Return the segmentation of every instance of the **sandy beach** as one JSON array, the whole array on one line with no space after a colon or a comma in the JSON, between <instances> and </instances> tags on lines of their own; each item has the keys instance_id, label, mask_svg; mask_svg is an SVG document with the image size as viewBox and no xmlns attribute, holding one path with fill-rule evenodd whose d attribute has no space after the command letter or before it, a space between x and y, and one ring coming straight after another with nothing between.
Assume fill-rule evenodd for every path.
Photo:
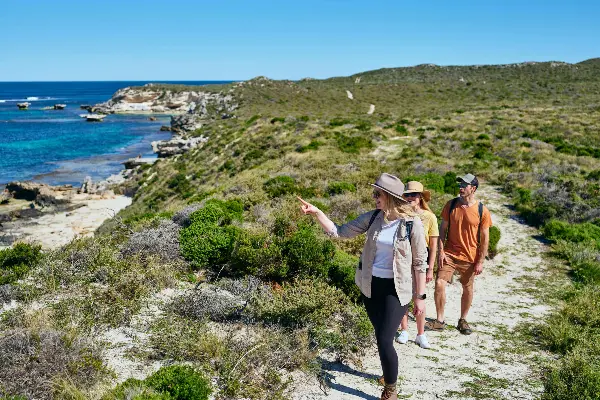
<instances>
[{"instance_id":1,"label":"sandy beach","mask_svg":"<svg viewBox=\"0 0 600 400\"><path fill-rule=\"evenodd\" d=\"M0 229L0 236L7 236L14 240L41 244L44 249L53 249L65 245L76 237L92 235L95 230L107 219L112 217L120 210L130 205L132 201L130 197L118 195L107 198L82 194L73 196L71 204L79 207L71 211L44 214L36 218L11 221L3 223ZM0 246L1 249L8 246Z\"/></svg>"}]
</instances>

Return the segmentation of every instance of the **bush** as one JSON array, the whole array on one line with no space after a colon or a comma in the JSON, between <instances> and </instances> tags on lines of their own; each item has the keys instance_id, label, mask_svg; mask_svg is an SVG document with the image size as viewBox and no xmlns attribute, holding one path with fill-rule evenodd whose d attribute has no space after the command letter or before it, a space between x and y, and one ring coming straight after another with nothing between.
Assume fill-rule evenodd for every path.
<instances>
[{"instance_id":1,"label":"bush","mask_svg":"<svg viewBox=\"0 0 600 400\"><path fill-rule=\"evenodd\" d=\"M179 244L180 232L181 227L170 220L162 220L158 227L143 230L132 234L127 242L121 249L121 253L125 256L137 255L151 256L155 255L166 261L173 261L180 258L180 248Z\"/></svg>"},{"instance_id":2,"label":"bush","mask_svg":"<svg viewBox=\"0 0 600 400\"><path fill-rule=\"evenodd\" d=\"M573 224L557 220L552 220L546 223L542 229L544 236L554 241L563 240L576 243L585 242L592 243L595 247L600 248L600 227L590 223Z\"/></svg>"},{"instance_id":3,"label":"bush","mask_svg":"<svg viewBox=\"0 0 600 400\"><path fill-rule=\"evenodd\" d=\"M501 235L501 233L498 227L494 226L493 226L489 228L489 235L488 256L491 260L492 259L497 255L497 245L500 239Z\"/></svg>"},{"instance_id":4,"label":"bush","mask_svg":"<svg viewBox=\"0 0 600 400\"><path fill-rule=\"evenodd\" d=\"M182 229L180 238L181 248L181 254L197 268L209 268L218 273L224 265L228 263L236 240L241 233L241 229L232 225L225 226L221 226L214 224L198 222L191 225L187 228Z\"/></svg>"},{"instance_id":5,"label":"bush","mask_svg":"<svg viewBox=\"0 0 600 400\"><path fill-rule=\"evenodd\" d=\"M316 150L324 143L317 140L313 140L307 145L298 147L296 151L302 153L306 152L310 150Z\"/></svg>"},{"instance_id":6,"label":"bush","mask_svg":"<svg viewBox=\"0 0 600 400\"><path fill-rule=\"evenodd\" d=\"M142 381L131 378L121 384L114 389L107 395L103 397L103 400L127 400L131 399L140 400L189 400L194 399L203 400L207 400L212 391L209 381L199 372L190 366L174 365L173 366L163 367L149 377Z\"/></svg>"},{"instance_id":7,"label":"bush","mask_svg":"<svg viewBox=\"0 0 600 400\"><path fill-rule=\"evenodd\" d=\"M255 275L263 279L279 281L286 278L288 274L288 269L286 261L283 257L281 247L278 241L266 234L256 234L246 231L240 234L231 258L231 271L230 275L235 276Z\"/></svg>"},{"instance_id":8,"label":"bush","mask_svg":"<svg viewBox=\"0 0 600 400\"><path fill-rule=\"evenodd\" d=\"M0 336L0 352L2 359L0 366L0 381L2 385L1 389L8 395L21 395L28 398L43 399L53 399L53 382L57 379L68 376L72 383L78 387L85 388L89 387L108 374L102 363L99 349L85 339L69 336L62 332L54 330L41 330L34 332L19 329L6 331Z\"/></svg>"},{"instance_id":9,"label":"bush","mask_svg":"<svg viewBox=\"0 0 600 400\"><path fill-rule=\"evenodd\" d=\"M542 400L563 400L580 399L591 400L600 398L600 358L586 355L584 350L566 356L555 366L546 371L544 378L544 392L541 397Z\"/></svg>"},{"instance_id":10,"label":"bush","mask_svg":"<svg viewBox=\"0 0 600 400\"><path fill-rule=\"evenodd\" d=\"M373 146L372 141L368 138L360 136L349 136L341 134L337 134L337 140L338 148L343 152L347 153L356 154L360 153L360 150L364 148L372 148Z\"/></svg>"},{"instance_id":11,"label":"bush","mask_svg":"<svg viewBox=\"0 0 600 400\"><path fill-rule=\"evenodd\" d=\"M283 123L285 122L285 118L283 117L275 117L271 119L270 123L273 124L280 122L278 123Z\"/></svg>"},{"instance_id":12,"label":"bush","mask_svg":"<svg viewBox=\"0 0 600 400\"><path fill-rule=\"evenodd\" d=\"M359 289L355 282L355 271L358 264L358 257L352 256L344 252L337 250L333 262L329 270L329 277L331 284L341 290L353 300L358 302L361 294Z\"/></svg>"},{"instance_id":13,"label":"bush","mask_svg":"<svg viewBox=\"0 0 600 400\"><path fill-rule=\"evenodd\" d=\"M408 130L407 129L404 125L398 124L396 124L394 129L395 129L396 132L400 134L406 135L408 134Z\"/></svg>"},{"instance_id":14,"label":"bush","mask_svg":"<svg viewBox=\"0 0 600 400\"><path fill-rule=\"evenodd\" d=\"M354 184L346 182L333 182L329 184L327 188L327 192L330 196L337 195L341 194L345 192L356 192L356 187Z\"/></svg>"},{"instance_id":15,"label":"bush","mask_svg":"<svg viewBox=\"0 0 600 400\"><path fill-rule=\"evenodd\" d=\"M349 120L340 118L334 118L330 121L329 125L332 127L337 127L345 125L351 123Z\"/></svg>"},{"instance_id":16,"label":"bush","mask_svg":"<svg viewBox=\"0 0 600 400\"><path fill-rule=\"evenodd\" d=\"M228 292L209 287L205 287L197 290L193 290L182 296L177 298L170 304L174 312L184 317L201 321L205 319L218 322L223 322L237 318L237 311L241 310L243 303L232 294Z\"/></svg>"},{"instance_id":17,"label":"bush","mask_svg":"<svg viewBox=\"0 0 600 400\"><path fill-rule=\"evenodd\" d=\"M282 246L283 254L287 262L290 276L306 276L327 277L329 268L335 253L335 248L331 240L322 237L316 233L314 228L310 226L302 226L289 237L285 239Z\"/></svg>"},{"instance_id":18,"label":"bush","mask_svg":"<svg viewBox=\"0 0 600 400\"><path fill-rule=\"evenodd\" d=\"M41 257L41 246L37 245L32 245L24 243L17 243L11 248L0 250L0 285L12 283L20 279L38 262Z\"/></svg>"},{"instance_id":19,"label":"bush","mask_svg":"<svg viewBox=\"0 0 600 400\"><path fill-rule=\"evenodd\" d=\"M285 175L281 175L268 180L263 184L263 188L268 195L273 198L280 197L287 194L294 194L298 193L298 190L295 179L289 176Z\"/></svg>"}]
</instances>

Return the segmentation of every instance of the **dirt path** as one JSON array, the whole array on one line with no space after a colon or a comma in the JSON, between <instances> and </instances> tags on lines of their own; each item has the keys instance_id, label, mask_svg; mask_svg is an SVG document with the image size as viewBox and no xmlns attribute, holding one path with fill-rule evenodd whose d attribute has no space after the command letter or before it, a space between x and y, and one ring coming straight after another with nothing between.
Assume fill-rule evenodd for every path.
<instances>
[{"instance_id":1,"label":"dirt path","mask_svg":"<svg viewBox=\"0 0 600 400\"><path fill-rule=\"evenodd\" d=\"M531 378L532 374L525 357L514 352L520 346L508 331L524 321L534 321L546 312L546 308L526 290L529 280L540 277L544 269L541 255L545 250L544 246L534 238L535 230L519 222L506 205L507 199L494 189L489 188L479 191L479 196L491 211L493 222L502 231L498 254L495 259L485 263L483 275L476 279L474 301L469 317L471 325L475 332L469 336L463 336L455 329L450 328L443 332L427 332L432 348L428 350L422 349L413 343L416 332L415 322L409 322L409 333L411 340L407 345L395 345L400 359L399 384L399 398L424 399L531 399L536 398L541 389L539 383ZM362 368L330 362L327 373L330 387L327 394L320 389L316 379L306 377L296 382L292 398L296 400L321 399L379 399L381 388L374 382L381 372L376 347L371 347L362 361ZM455 327L460 313L460 298L462 289L458 281L447 287L446 321ZM435 318L433 285L429 283L427 293L427 318ZM507 342L513 351L506 351Z\"/></svg>"}]
</instances>

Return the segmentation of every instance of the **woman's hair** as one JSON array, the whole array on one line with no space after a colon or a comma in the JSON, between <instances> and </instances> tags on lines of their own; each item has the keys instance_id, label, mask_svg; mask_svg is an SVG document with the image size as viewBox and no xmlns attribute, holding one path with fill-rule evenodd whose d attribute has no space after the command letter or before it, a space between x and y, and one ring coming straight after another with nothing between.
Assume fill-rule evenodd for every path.
<instances>
[{"instance_id":1,"label":"woman's hair","mask_svg":"<svg viewBox=\"0 0 600 400\"><path fill-rule=\"evenodd\" d=\"M426 210L432 212L430 208L425 200L421 194L419 204L421 209Z\"/></svg>"},{"instance_id":2,"label":"woman's hair","mask_svg":"<svg viewBox=\"0 0 600 400\"><path fill-rule=\"evenodd\" d=\"M397 214L401 217L410 216L415 216L416 212L410 204L403 200L389 194L385 192L386 200L386 208L387 209L383 210L384 214L384 217L387 221L387 217L391 211L395 210Z\"/></svg>"}]
</instances>

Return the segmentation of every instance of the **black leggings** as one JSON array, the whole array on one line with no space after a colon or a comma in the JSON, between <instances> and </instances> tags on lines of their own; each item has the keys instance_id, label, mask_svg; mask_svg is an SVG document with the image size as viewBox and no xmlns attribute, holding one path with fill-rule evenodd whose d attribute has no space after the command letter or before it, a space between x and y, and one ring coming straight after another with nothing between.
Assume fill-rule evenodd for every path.
<instances>
[{"instance_id":1,"label":"black leggings","mask_svg":"<svg viewBox=\"0 0 600 400\"><path fill-rule=\"evenodd\" d=\"M393 345L395 334L402 319L406 313L408 308L408 304L401 306L394 285L393 279L388 279L372 277L371 294L371 298L362 296L369 319L374 327L380 359L382 367L385 383L390 384L396 383L398 372L398 357Z\"/></svg>"}]
</instances>

